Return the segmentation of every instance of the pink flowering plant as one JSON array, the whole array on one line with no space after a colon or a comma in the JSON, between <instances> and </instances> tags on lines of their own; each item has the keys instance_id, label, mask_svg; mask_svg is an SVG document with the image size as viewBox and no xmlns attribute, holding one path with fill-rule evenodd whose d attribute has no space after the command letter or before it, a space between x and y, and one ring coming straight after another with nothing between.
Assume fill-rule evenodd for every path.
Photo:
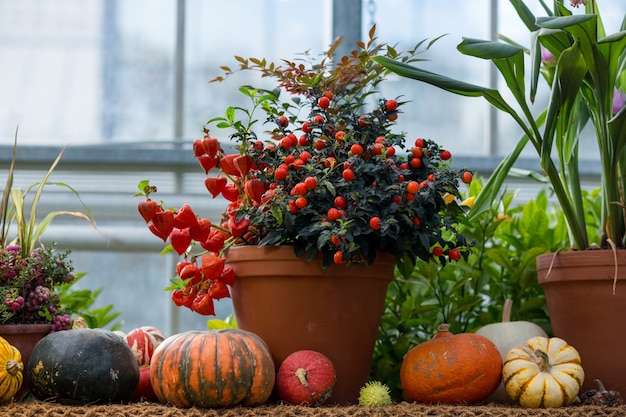
<instances>
[{"instance_id":1,"label":"pink flowering plant","mask_svg":"<svg viewBox=\"0 0 626 417\"><path fill-rule=\"evenodd\" d=\"M198 215L187 205L177 208L167 208L151 198L156 189L148 180L140 182L138 196L144 196L138 207L150 230L167 244L166 251L173 250L182 257L171 285L173 302L202 314L214 314L214 300L229 296L229 288L236 278L230 268L225 267L227 249L234 245L290 245L296 255L311 260L319 258L325 268L333 264L373 263L378 253L394 254L401 274L410 275L418 258L445 263L467 257L469 245L457 227L465 219L465 210L458 201L460 184L472 182L472 175L468 170L451 168L451 152L430 139L420 138L407 140L404 133L395 131L396 121L401 119L402 98L383 98L378 87L389 72L372 60L373 55L382 54L409 62L416 59L417 50L399 54L393 47L375 42L372 28L369 43L362 43L348 56L335 60L334 54L338 41L318 59L304 53L301 59L269 63L264 59L236 57L240 68L221 67L226 72L212 81L221 82L241 71L254 71L277 82L273 90L243 86L238 89L251 102L249 107L228 107L223 115L210 119L204 129L204 138L193 141L193 156L207 175L205 185L212 198L223 198L227 205L221 219L213 221Z\"/></svg>"},{"instance_id":2,"label":"pink flowering plant","mask_svg":"<svg viewBox=\"0 0 626 417\"><path fill-rule=\"evenodd\" d=\"M626 248L626 178L624 171L626 164L626 111L624 107L624 94L626 86L626 14L618 31L606 34L597 0L573 0L568 9L563 0L556 0L552 10L541 1L547 16L535 17L523 0L509 0L530 32L530 46L525 48L500 35L501 41L465 39L458 45L458 50L463 54L491 61L503 77L512 100L504 100L500 91L459 81L386 57L374 57L375 61L400 75L428 83L450 92L469 97L482 97L496 108L510 115L521 128L524 134L513 150L500 164L477 199L469 217L477 216L488 207L523 149L529 144L536 150L543 174L551 186L563 211L570 232L572 248L582 250L598 245L603 248ZM587 125L595 137L600 160L602 185L601 224L602 236L587 236L596 218L589 220L579 174L580 151L587 155L592 149L579 149L580 138ZM538 113L533 107L537 93L543 87L539 75L544 76L550 97L547 106ZM584 13L573 14L573 9L584 4ZM529 54L530 72L526 74L525 57ZM510 105L511 101L515 102L517 109Z\"/></svg>"},{"instance_id":3,"label":"pink flowering plant","mask_svg":"<svg viewBox=\"0 0 626 417\"><path fill-rule=\"evenodd\" d=\"M60 161L63 151L57 156L41 182L29 186L26 191L13 185L17 151L17 134L12 157L8 172L7 179L0 203L0 324L51 324L53 331L71 328L70 312L63 308L57 289L62 285L74 281L74 268L69 258L70 250L59 252L55 250L55 245L45 246L40 242L40 238L55 217L63 214L87 219L95 228L95 222L90 212L59 211L48 213L41 221L37 223L37 211L39 200L52 172ZM53 183L69 189L76 194L75 190L66 184ZM32 194L32 198L27 205L28 199Z\"/></svg>"}]
</instances>

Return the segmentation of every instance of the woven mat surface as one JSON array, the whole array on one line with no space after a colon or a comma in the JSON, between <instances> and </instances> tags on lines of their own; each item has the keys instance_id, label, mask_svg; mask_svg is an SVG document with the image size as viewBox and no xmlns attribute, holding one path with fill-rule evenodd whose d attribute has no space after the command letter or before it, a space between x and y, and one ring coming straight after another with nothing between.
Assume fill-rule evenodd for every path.
<instances>
[{"instance_id":1,"label":"woven mat surface","mask_svg":"<svg viewBox=\"0 0 626 417\"><path fill-rule=\"evenodd\" d=\"M248 417L258 416L269 417L281 416L288 417L320 417L343 416L366 417L416 417L429 416L476 417L508 416L519 417L533 416L568 417L626 417L626 406L615 407L595 406L575 406L552 409L525 409L518 407L498 405L474 406L442 406L401 403L378 409L368 409L357 406L337 407L322 407L312 408L296 406L270 405L248 408L238 407L226 409L205 409L193 408L185 409L152 403L140 403L128 405L67 406L51 403L32 402L28 403L14 403L0 406L0 416L25 417L102 417L106 416L123 417L183 417L218 416L233 417L237 416Z\"/></svg>"}]
</instances>

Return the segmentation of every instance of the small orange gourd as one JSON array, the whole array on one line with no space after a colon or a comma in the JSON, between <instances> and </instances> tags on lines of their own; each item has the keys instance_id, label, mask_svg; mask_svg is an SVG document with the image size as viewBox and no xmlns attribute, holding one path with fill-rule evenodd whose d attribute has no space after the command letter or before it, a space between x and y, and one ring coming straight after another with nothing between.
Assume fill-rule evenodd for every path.
<instances>
[{"instance_id":1,"label":"small orange gourd","mask_svg":"<svg viewBox=\"0 0 626 417\"><path fill-rule=\"evenodd\" d=\"M22 386L23 378L23 365L21 355L17 348L13 346L5 339L0 336L0 404L2 404L10 401Z\"/></svg>"},{"instance_id":2,"label":"small orange gourd","mask_svg":"<svg viewBox=\"0 0 626 417\"><path fill-rule=\"evenodd\" d=\"M448 324L441 324L433 338L414 347L406 354L401 365L400 377L404 400L414 402L455 404L469 404L478 402L486 398L497 389L501 379L502 361L497 347L485 337L471 333L451 334Z\"/></svg>"}]
</instances>

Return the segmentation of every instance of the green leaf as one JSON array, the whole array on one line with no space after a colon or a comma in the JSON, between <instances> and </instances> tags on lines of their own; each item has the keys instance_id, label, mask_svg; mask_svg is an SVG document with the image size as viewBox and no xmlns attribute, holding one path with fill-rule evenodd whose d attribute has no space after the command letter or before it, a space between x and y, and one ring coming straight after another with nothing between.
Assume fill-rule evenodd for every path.
<instances>
[{"instance_id":1,"label":"green leaf","mask_svg":"<svg viewBox=\"0 0 626 417\"><path fill-rule=\"evenodd\" d=\"M227 322L227 321L216 319L209 319L207 322L207 326L208 330L217 330L221 329L234 328L232 324Z\"/></svg>"},{"instance_id":2,"label":"green leaf","mask_svg":"<svg viewBox=\"0 0 626 417\"><path fill-rule=\"evenodd\" d=\"M513 270L513 264L511 263L510 256L509 252L506 250L497 248L493 248L485 251L486 256L497 264L504 268L504 269L509 271Z\"/></svg>"}]
</instances>

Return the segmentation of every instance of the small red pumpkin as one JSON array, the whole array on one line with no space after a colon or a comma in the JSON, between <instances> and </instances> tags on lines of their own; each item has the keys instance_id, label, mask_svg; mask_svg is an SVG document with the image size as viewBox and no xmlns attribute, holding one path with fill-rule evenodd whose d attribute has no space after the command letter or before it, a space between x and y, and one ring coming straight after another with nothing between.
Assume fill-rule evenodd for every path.
<instances>
[{"instance_id":1,"label":"small red pumpkin","mask_svg":"<svg viewBox=\"0 0 626 417\"><path fill-rule=\"evenodd\" d=\"M279 399L293 405L314 406L322 405L332 394L336 379L335 369L330 359L321 353L311 350L301 350L288 355L280 366L276 379L276 388Z\"/></svg>"},{"instance_id":2,"label":"small red pumpkin","mask_svg":"<svg viewBox=\"0 0 626 417\"><path fill-rule=\"evenodd\" d=\"M151 333L148 332L142 328L137 328L132 330L127 334L125 336L125 340L131 349L137 360L140 367L149 364L154 351L158 343Z\"/></svg>"},{"instance_id":3,"label":"small red pumpkin","mask_svg":"<svg viewBox=\"0 0 626 417\"><path fill-rule=\"evenodd\" d=\"M150 376L150 370L149 366L145 366L140 368L140 373L138 385L132 395L130 400L134 402L139 402L143 401L150 402L159 402L159 400L154 392L151 381Z\"/></svg>"},{"instance_id":4,"label":"small red pumpkin","mask_svg":"<svg viewBox=\"0 0 626 417\"><path fill-rule=\"evenodd\" d=\"M164 333L159 329L153 326L143 326L139 328L145 331L153 336L156 342L156 343L155 347L159 345L166 337Z\"/></svg>"},{"instance_id":5,"label":"small red pumpkin","mask_svg":"<svg viewBox=\"0 0 626 417\"><path fill-rule=\"evenodd\" d=\"M414 347L406 354L401 365L400 378L405 400L414 402L456 404L470 404L483 400L496 390L501 381L502 362L500 354L495 344L485 337L471 333L451 334L448 324L442 324L433 338Z\"/></svg>"},{"instance_id":6,"label":"small red pumpkin","mask_svg":"<svg viewBox=\"0 0 626 417\"><path fill-rule=\"evenodd\" d=\"M262 339L253 333L239 329L228 329L207 331L190 331L171 336L163 341L154 352L150 368L151 381L155 394L161 402L172 404L179 407L197 407L208 408L229 407L238 405L249 406L259 405L267 401L273 391L275 380L275 369L273 360L268 347Z\"/></svg>"}]
</instances>

